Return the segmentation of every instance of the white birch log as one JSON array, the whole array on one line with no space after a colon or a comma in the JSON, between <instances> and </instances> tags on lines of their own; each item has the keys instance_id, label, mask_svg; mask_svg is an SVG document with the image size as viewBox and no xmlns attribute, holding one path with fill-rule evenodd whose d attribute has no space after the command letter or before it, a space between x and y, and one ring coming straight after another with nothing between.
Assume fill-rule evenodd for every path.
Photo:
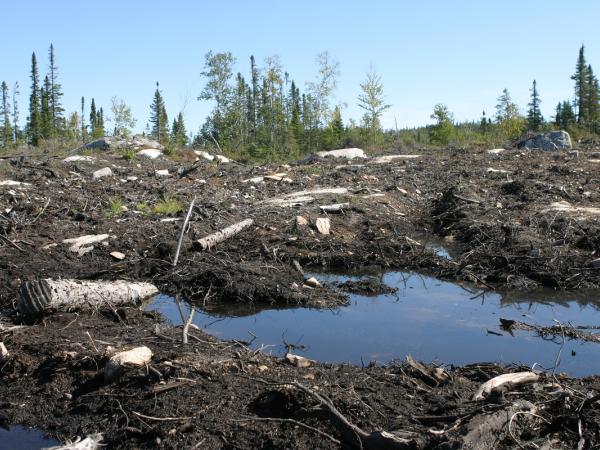
<instances>
[{"instance_id":1,"label":"white birch log","mask_svg":"<svg viewBox=\"0 0 600 450\"><path fill-rule=\"evenodd\" d=\"M540 377L536 372L523 372L504 374L493 378L482 384L473 396L474 401L484 400L484 394L488 395L488 394L506 384L519 385L537 381Z\"/></svg>"},{"instance_id":2,"label":"white birch log","mask_svg":"<svg viewBox=\"0 0 600 450\"><path fill-rule=\"evenodd\" d=\"M64 279L60 280L44 279L40 280L24 282L20 287L17 307L22 314L26 315L39 313L47 309L60 310L91 309L109 305L114 306L138 304L144 299L158 293L158 289L153 284L147 283L131 282L122 280L114 281L85 281Z\"/></svg>"},{"instance_id":3,"label":"white birch log","mask_svg":"<svg viewBox=\"0 0 600 450\"><path fill-rule=\"evenodd\" d=\"M0 361L2 361L8 358L10 355L6 347L3 342L0 342Z\"/></svg>"},{"instance_id":4,"label":"white birch log","mask_svg":"<svg viewBox=\"0 0 600 450\"><path fill-rule=\"evenodd\" d=\"M342 203L327 205L323 205L319 207L321 211L322 212L331 214L340 213L350 208L350 203L346 202L347 203Z\"/></svg>"},{"instance_id":5,"label":"white birch log","mask_svg":"<svg viewBox=\"0 0 600 450\"><path fill-rule=\"evenodd\" d=\"M83 439L78 438L72 442L68 442L63 446L57 446L44 448L43 450L95 450L100 449L105 446L102 444L103 436L100 432L95 434L89 435Z\"/></svg>"},{"instance_id":6,"label":"white birch log","mask_svg":"<svg viewBox=\"0 0 600 450\"><path fill-rule=\"evenodd\" d=\"M253 219L247 219L237 223L223 229L215 233L209 235L203 238L196 241L197 247L203 251L213 248L216 245L239 233L254 223Z\"/></svg>"}]
</instances>

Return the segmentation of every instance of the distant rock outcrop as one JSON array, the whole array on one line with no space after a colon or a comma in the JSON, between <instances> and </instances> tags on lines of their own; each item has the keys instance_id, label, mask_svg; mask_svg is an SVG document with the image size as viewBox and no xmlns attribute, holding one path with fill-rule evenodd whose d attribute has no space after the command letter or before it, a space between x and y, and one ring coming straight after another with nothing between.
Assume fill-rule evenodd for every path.
<instances>
[{"instance_id":1,"label":"distant rock outcrop","mask_svg":"<svg viewBox=\"0 0 600 450\"><path fill-rule=\"evenodd\" d=\"M521 149L525 149L554 150L571 149L572 147L571 139L569 133L561 130L562 131L555 131L540 133L523 139L517 143L517 147Z\"/></svg>"},{"instance_id":2,"label":"distant rock outcrop","mask_svg":"<svg viewBox=\"0 0 600 450\"><path fill-rule=\"evenodd\" d=\"M85 144L79 149L102 150L114 150L131 149L135 150L152 149L164 150L164 146L156 141L137 135L131 137L109 136L98 139Z\"/></svg>"}]
</instances>

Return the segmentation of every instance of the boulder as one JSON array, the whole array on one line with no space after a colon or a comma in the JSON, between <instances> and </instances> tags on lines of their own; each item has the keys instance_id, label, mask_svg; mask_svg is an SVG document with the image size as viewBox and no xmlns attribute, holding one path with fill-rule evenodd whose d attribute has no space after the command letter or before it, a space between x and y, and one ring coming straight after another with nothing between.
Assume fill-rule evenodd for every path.
<instances>
[{"instance_id":1,"label":"boulder","mask_svg":"<svg viewBox=\"0 0 600 450\"><path fill-rule=\"evenodd\" d=\"M324 158L330 157L339 158L353 159L358 158L366 158L366 155L362 149L356 148L348 148L346 149L342 149L327 151L323 151L317 152L317 156Z\"/></svg>"},{"instance_id":2,"label":"boulder","mask_svg":"<svg viewBox=\"0 0 600 450\"><path fill-rule=\"evenodd\" d=\"M136 154L140 157L143 157L151 159L155 159L159 157L163 154L161 150L154 148L149 148L147 149L141 150Z\"/></svg>"},{"instance_id":3,"label":"boulder","mask_svg":"<svg viewBox=\"0 0 600 450\"><path fill-rule=\"evenodd\" d=\"M153 149L164 150L164 146L157 142L142 136L136 136L128 137L108 136L94 140L80 147L81 149L100 150L122 150L127 148L142 149L148 148Z\"/></svg>"},{"instance_id":4,"label":"boulder","mask_svg":"<svg viewBox=\"0 0 600 450\"><path fill-rule=\"evenodd\" d=\"M571 149L572 147L571 139L569 133L562 131L555 131L540 133L526 138L517 143L517 147L523 149L523 148L545 150L549 151L554 150Z\"/></svg>"}]
</instances>

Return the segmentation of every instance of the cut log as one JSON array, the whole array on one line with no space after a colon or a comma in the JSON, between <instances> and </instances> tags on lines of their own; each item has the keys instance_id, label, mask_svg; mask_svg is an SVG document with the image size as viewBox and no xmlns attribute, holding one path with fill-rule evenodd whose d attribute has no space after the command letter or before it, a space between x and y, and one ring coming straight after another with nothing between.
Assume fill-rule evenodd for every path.
<instances>
[{"instance_id":1,"label":"cut log","mask_svg":"<svg viewBox=\"0 0 600 450\"><path fill-rule=\"evenodd\" d=\"M158 293L158 289L153 284L130 282L121 280L115 281L84 281L64 279L60 280L43 279L36 281L28 281L21 284L17 306L18 310L25 315L37 314L49 309L56 310L65 310L88 309L111 305L109 306L134 305L139 303L144 299Z\"/></svg>"},{"instance_id":2,"label":"cut log","mask_svg":"<svg viewBox=\"0 0 600 450\"><path fill-rule=\"evenodd\" d=\"M299 368L303 368L310 367L315 361L309 359L301 356L290 353L286 353L285 358L289 363Z\"/></svg>"},{"instance_id":3,"label":"cut log","mask_svg":"<svg viewBox=\"0 0 600 450\"><path fill-rule=\"evenodd\" d=\"M218 232L209 235L203 238L196 241L196 247L201 250L204 251L212 248L219 243L224 241L233 236L239 233L254 223L253 219L246 219L246 220L239 222L224 229Z\"/></svg>"},{"instance_id":4,"label":"cut log","mask_svg":"<svg viewBox=\"0 0 600 450\"><path fill-rule=\"evenodd\" d=\"M341 213L345 210L349 209L350 207L350 203L337 203L339 204L324 205L319 207L321 211L321 212L326 213L332 214Z\"/></svg>"},{"instance_id":5,"label":"cut log","mask_svg":"<svg viewBox=\"0 0 600 450\"><path fill-rule=\"evenodd\" d=\"M124 371L127 368L143 367L149 363L152 357L152 352L147 346L141 346L129 350L116 353L110 357L104 368L104 378L108 381L112 381L119 377Z\"/></svg>"},{"instance_id":6,"label":"cut log","mask_svg":"<svg viewBox=\"0 0 600 450\"><path fill-rule=\"evenodd\" d=\"M525 372L511 373L498 376L482 384L473 396L473 400L477 401L484 400L484 394L488 395L493 391L507 384L516 385L520 385L536 381L540 378L536 372Z\"/></svg>"}]
</instances>

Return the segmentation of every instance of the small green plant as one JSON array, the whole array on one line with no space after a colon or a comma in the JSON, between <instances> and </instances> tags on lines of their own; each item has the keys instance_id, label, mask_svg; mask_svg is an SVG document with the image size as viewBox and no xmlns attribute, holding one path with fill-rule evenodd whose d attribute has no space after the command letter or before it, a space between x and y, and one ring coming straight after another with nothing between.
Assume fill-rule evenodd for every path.
<instances>
[{"instance_id":1,"label":"small green plant","mask_svg":"<svg viewBox=\"0 0 600 450\"><path fill-rule=\"evenodd\" d=\"M154 206L153 211L155 214L164 215L173 215L178 213L183 210L183 205L175 198L169 195L166 195L163 200L159 202Z\"/></svg>"},{"instance_id":2,"label":"small green plant","mask_svg":"<svg viewBox=\"0 0 600 450\"><path fill-rule=\"evenodd\" d=\"M108 205L104 215L107 217L113 217L122 214L125 208L123 202L120 198L116 197L111 197L108 201Z\"/></svg>"},{"instance_id":3,"label":"small green plant","mask_svg":"<svg viewBox=\"0 0 600 450\"><path fill-rule=\"evenodd\" d=\"M123 155L122 154L123 159L128 161L133 160L136 156L136 151L130 148L128 148L124 150Z\"/></svg>"},{"instance_id":4,"label":"small green plant","mask_svg":"<svg viewBox=\"0 0 600 450\"><path fill-rule=\"evenodd\" d=\"M136 205L136 210L141 212L145 214L149 212L150 212L150 208L148 204L145 202L141 202Z\"/></svg>"},{"instance_id":5,"label":"small green plant","mask_svg":"<svg viewBox=\"0 0 600 450\"><path fill-rule=\"evenodd\" d=\"M164 145L163 155L171 157L174 156L176 152L175 146L170 142L166 142Z\"/></svg>"}]
</instances>

